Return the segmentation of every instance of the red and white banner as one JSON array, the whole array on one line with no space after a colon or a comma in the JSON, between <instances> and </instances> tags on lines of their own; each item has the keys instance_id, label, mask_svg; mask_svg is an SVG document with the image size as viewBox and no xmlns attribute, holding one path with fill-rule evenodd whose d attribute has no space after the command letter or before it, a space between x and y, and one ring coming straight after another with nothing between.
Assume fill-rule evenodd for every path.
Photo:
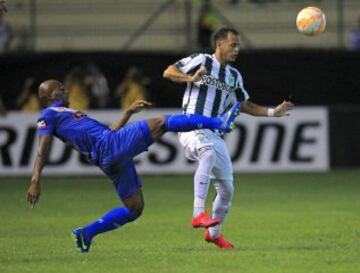
<instances>
[{"instance_id":1,"label":"red and white banner","mask_svg":"<svg viewBox=\"0 0 360 273\"><path fill-rule=\"evenodd\" d=\"M279 118L257 118L242 114L236 119L236 127L233 132L227 135L226 140L233 162L235 172L254 172L325 171L329 170L329 151L328 110L324 107L306 107L293 110L290 116ZM10 112L6 117L0 117L0 175L31 175L37 146L36 126L37 115L31 115L18 112ZM186 160L182 148L179 144L176 133L167 133L159 142L152 145L149 150L136 158L137 171L141 174L184 174L193 173L197 164ZM98 168L88 164L76 151L57 140L52 143L50 153L48 165L44 169L44 174L67 175L78 175L101 174ZM88 111L89 116L105 123L110 123L121 116L121 112L112 110L110 111ZM166 114L179 113L179 109L161 109L157 110L148 110L135 116L134 119L142 119Z\"/></svg>"}]
</instances>

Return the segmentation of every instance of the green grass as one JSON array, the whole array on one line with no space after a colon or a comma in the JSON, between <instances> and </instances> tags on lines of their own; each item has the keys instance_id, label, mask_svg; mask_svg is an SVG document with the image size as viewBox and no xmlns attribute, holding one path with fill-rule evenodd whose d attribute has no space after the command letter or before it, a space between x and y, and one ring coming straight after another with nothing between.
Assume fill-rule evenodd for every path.
<instances>
[{"instance_id":1,"label":"green grass","mask_svg":"<svg viewBox=\"0 0 360 273\"><path fill-rule=\"evenodd\" d=\"M224 234L237 248L233 251L224 251L204 242L202 236L203 230L193 230L190 225L192 209L192 182L189 176L144 177L145 209L142 218L115 231L98 236L89 254L81 254L76 251L70 233L73 228L91 222L120 203L111 184L103 177L78 178L70 177L43 177L42 198L34 210L24 204L28 178L0 178L1 223L0 228L0 273L49 272L152 272L156 273L187 272L234 272L253 273L272 272L311 273L360 272L360 171L339 171L326 174L282 174L238 175L235 183L236 191L231 212L223 229Z\"/></svg>"}]
</instances>

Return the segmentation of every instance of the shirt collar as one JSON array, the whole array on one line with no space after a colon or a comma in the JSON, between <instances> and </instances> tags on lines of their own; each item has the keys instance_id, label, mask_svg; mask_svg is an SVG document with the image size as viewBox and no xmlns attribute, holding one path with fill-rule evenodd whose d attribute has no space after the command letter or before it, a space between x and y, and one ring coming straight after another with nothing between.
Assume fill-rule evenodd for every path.
<instances>
[{"instance_id":1,"label":"shirt collar","mask_svg":"<svg viewBox=\"0 0 360 273\"><path fill-rule=\"evenodd\" d=\"M68 104L60 100L57 100L53 102L49 107L67 107L68 105Z\"/></svg>"}]
</instances>

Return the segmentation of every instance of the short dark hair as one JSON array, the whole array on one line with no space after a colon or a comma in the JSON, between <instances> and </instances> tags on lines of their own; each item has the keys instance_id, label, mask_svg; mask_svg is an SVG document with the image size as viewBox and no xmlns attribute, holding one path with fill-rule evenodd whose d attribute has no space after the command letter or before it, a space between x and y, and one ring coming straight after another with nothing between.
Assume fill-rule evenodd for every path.
<instances>
[{"instance_id":1,"label":"short dark hair","mask_svg":"<svg viewBox=\"0 0 360 273\"><path fill-rule=\"evenodd\" d=\"M213 39L214 47L216 47L216 42L219 40L226 39L229 32L234 34L237 35L238 35L238 33L234 28L226 27L222 27L214 33Z\"/></svg>"}]
</instances>

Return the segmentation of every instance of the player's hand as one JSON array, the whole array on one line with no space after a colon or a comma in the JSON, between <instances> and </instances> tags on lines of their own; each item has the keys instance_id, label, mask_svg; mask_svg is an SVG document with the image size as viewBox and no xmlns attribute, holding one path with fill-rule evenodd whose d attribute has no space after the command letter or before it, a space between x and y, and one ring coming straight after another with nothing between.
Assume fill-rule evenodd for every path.
<instances>
[{"instance_id":1,"label":"player's hand","mask_svg":"<svg viewBox=\"0 0 360 273\"><path fill-rule=\"evenodd\" d=\"M27 194L26 200L27 202L31 207L32 208L34 208L39 199L40 195L41 188L40 187L40 183L38 182L34 183L32 182L29 187Z\"/></svg>"},{"instance_id":2,"label":"player's hand","mask_svg":"<svg viewBox=\"0 0 360 273\"><path fill-rule=\"evenodd\" d=\"M133 103L129 107L126 111L126 113L131 114L137 113L143 110L144 109L152 106L152 103L149 102L144 100L138 100Z\"/></svg>"},{"instance_id":3,"label":"player's hand","mask_svg":"<svg viewBox=\"0 0 360 273\"><path fill-rule=\"evenodd\" d=\"M195 73L191 78L190 82L195 82L201 79L202 76L207 74L208 73L206 68L203 66L201 66Z\"/></svg>"},{"instance_id":4,"label":"player's hand","mask_svg":"<svg viewBox=\"0 0 360 273\"><path fill-rule=\"evenodd\" d=\"M292 110L295 106L292 102L288 101L283 101L282 103L277 106L274 110L274 116L277 117L281 117L286 115L287 116L289 115L288 111Z\"/></svg>"}]
</instances>

